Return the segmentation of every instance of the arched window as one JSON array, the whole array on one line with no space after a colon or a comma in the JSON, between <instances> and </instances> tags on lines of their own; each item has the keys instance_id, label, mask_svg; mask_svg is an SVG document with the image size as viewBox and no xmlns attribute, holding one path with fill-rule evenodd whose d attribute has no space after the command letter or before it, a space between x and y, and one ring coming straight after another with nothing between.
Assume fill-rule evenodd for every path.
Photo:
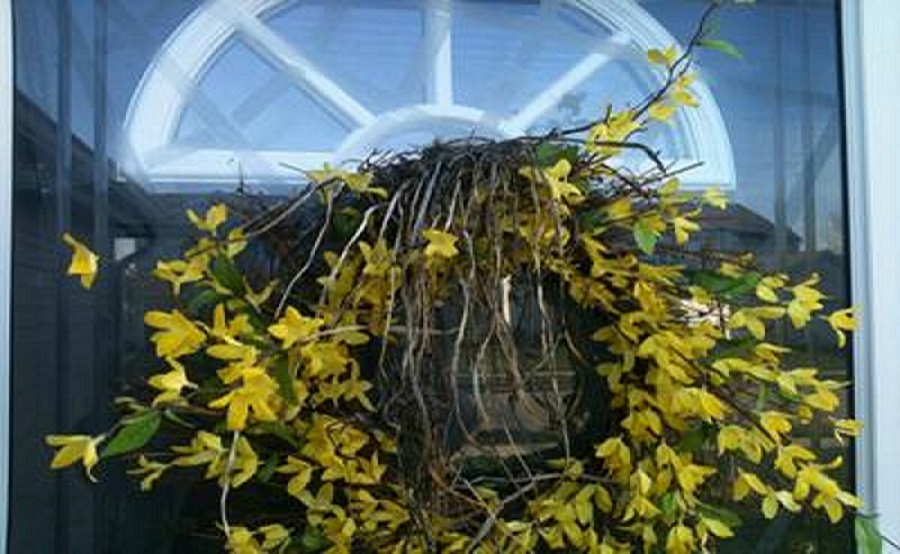
<instances>
[{"instance_id":1,"label":"arched window","mask_svg":"<svg viewBox=\"0 0 900 554\"><path fill-rule=\"evenodd\" d=\"M676 40L647 12L634 2L617 0L517 2L487 2L443 0L365 1L207 0L170 35L147 68L132 97L125 126L128 169L151 183L235 180L238 161L245 178L262 181L296 180L297 168L309 169L364 156L374 148L402 147L440 137L474 133L498 138L514 136L598 117L605 101L636 102L656 85L656 77L645 68L644 51L676 44ZM650 138L685 166L703 159L703 165L686 175L688 184L730 186L735 180L730 140L715 100L701 78L694 87L701 108L684 111L674 126Z\"/></svg>"}]
</instances>

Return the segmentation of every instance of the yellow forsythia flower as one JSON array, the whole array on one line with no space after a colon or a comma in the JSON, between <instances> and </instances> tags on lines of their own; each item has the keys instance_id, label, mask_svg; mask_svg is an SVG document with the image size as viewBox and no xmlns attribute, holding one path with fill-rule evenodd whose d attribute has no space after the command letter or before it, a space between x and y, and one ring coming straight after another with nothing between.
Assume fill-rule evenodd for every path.
<instances>
[{"instance_id":1,"label":"yellow forsythia flower","mask_svg":"<svg viewBox=\"0 0 900 554\"><path fill-rule=\"evenodd\" d=\"M168 469L170 465L155 461L149 460L143 453L138 460L138 467L127 471L128 475L143 476L140 485L141 490L146 492L152 490L153 485L162 475L164 471Z\"/></svg>"},{"instance_id":2,"label":"yellow forsythia flower","mask_svg":"<svg viewBox=\"0 0 900 554\"><path fill-rule=\"evenodd\" d=\"M423 233L424 238L428 241L425 251L426 258L433 258L438 257L450 259L456 256L459 252L456 246L458 238L454 235L450 233L436 229L426 229Z\"/></svg>"},{"instance_id":3,"label":"yellow forsythia flower","mask_svg":"<svg viewBox=\"0 0 900 554\"><path fill-rule=\"evenodd\" d=\"M46 443L50 446L59 448L51 463L51 468L56 469L67 467L81 461L85 468L86 475L91 481L97 482L90 470L99 463L99 456L97 452L97 445L104 439L105 435L94 437L87 435L50 435L45 438Z\"/></svg>"},{"instance_id":4,"label":"yellow forsythia flower","mask_svg":"<svg viewBox=\"0 0 900 554\"><path fill-rule=\"evenodd\" d=\"M815 287L819 284L819 275L813 274L809 279L791 288L794 297L788 305L787 311L792 323L794 327L798 329L806 326L810 319L812 312L822 309L823 306L821 302L825 295Z\"/></svg>"},{"instance_id":5,"label":"yellow forsythia flower","mask_svg":"<svg viewBox=\"0 0 900 554\"><path fill-rule=\"evenodd\" d=\"M342 181L350 189L357 193L361 194L366 193L375 195L383 198L388 198L388 193L386 189L378 187L371 187L370 185L373 180L374 175L369 172L361 172L359 173L347 171L332 166L326 163L321 170L314 170L305 172L308 178L319 185L329 180L338 181Z\"/></svg>"},{"instance_id":6,"label":"yellow forsythia flower","mask_svg":"<svg viewBox=\"0 0 900 554\"><path fill-rule=\"evenodd\" d=\"M856 437L861 434L863 427L862 422L849 419L839 419L834 422L834 436L842 444L844 444L844 436Z\"/></svg>"},{"instance_id":7,"label":"yellow forsythia flower","mask_svg":"<svg viewBox=\"0 0 900 554\"><path fill-rule=\"evenodd\" d=\"M228 209L226 205L222 204L217 204L209 208L204 217L200 218L192 209L188 209L186 213L189 219L197 229L211 233L215 233L216 229L228 219Z\"/></svg>"},{"instance_id":8,"label":"yellow forsythia flower","mask_svg":"<svg viewBox=\"0 0 900 554\"><path fill-rule=\"evenodd\" d=\"M257 533L263 534L263 541L262 548L267 551L272 551L289 542L290 538L290 530L279 524L270 524L258 528Z\"/></svg>"},{"instance_id":9,"label":"yellow forsythia flower","mask_svg":"<svg viewBox=\"0 0 900 554\"><path fill-rule=\"evenodd\" d=\"M283 341L283 348L287 349L297 342L310 336L318 331L324 324L324 320L320 318L312 318L304 316L294 307L289 306L284 315L276 324L269 326L268 330L271 335Z\"/></svg>"},{"instance_id":10,"label":"yellow forsythia flower","mask_svg":"<svg viewBox=\"0 0 900 554\"><path fill-rule=\"evenodd\" d=\"M703 195L703 202L720 210L726 209L728 204L728 198L725 192L718 187L711 187L706 189Z\"/></svg>"},{"instance_id":11,"label":"yellow forsythia flower","mask_svg":"<svg viewBox=\"0 0 900 554\"><path fill-rule=\"evenodd\" d=\"M99 257L82 243L77 240L68 233L64 233L63 239L73 250L72 258L67 273L69 275L75 275L80 277L82 286L86 289L90 289L96 277L98 270L98 263Z\"/></svg>"},{"instance_id":12,"label":"yellow forsythia flower","mask_svg":"<svg viewBox=\"0 0 900 554\"><path fill-rule=\"evenodd\" d=\"M856 322L854 318L854 308L849 308L838 310L834 312L827 317L827 321L837 336L838 341L838 345L841 349L846 345L846 335L844 331L850 331L854 330L856 326Z\"/></svg>"},{"instance_id":13,"label":"yellow forsythia flower","mask_svg":"<svg viewBox=\"0 0 900 554\"><path fill-rule=\"evenodd\" d=\"M621 152L621 148L613 143L626 141L630 135L641 128L641 123L634 120L634 111L626 110L608 116L605 121L596 125L589 131L588 140L585 146L586 150L604 157L612 156Z\"/></svg>"},{"instance_id":14,"label":"yellow forsythia flower","mask_svg":"<svg viewBox=\"0 0 900 554\"><path fill-rule=\"evenodd\" d=\"M228 551L234 554L264 554L266 552L255 538L250 530L244 527L236 526L232 526L230 530L226 547Z\"/></svg>"},{"instance_id":15,"label":"yellow forsythia flower","mask_svg":"<svg viewBox=\"0 0 900 554\"><path fill-rule=\"evenodd\" d=\"M672 527L667 537L666 546L666 552L673 554L689 554L694 551L695 543L694 535L691 529L683 524Z\"/></svg>"},{"instance_id":16,"label":"yellow forsythia flower","mask_svg":"<svg viewBox=\"0 0 900 554\"><path fill-rule=\"evenodd\" d=\"M259 459L256 453L247 439L242 436L237 439L235 459L232 465L233 475L228 476L231 480L232 484L235 488L239 487L251 479L256 472L259 466Z\"/></svg>"},{"instance_id":17,"label":"yellow forsythia flower","mask_svg":"<svg viewBox=\"0 0 900 554\"><path fill-rule=\"evenodd\" d=\"M170 371L152 376L147 382L150 386L162 392L155 397L153 401L154 406L161 404L169 404L177 402L181 400L181 392L184 387L196 388L196 385L188 380L184 366L173 359L166 359L173 369Z\"/></svg>"},{"instance_id":18,"label":"yellow forsythia flower","mask_svg":"<svg viewBox=\"0 0 900 554\"><path fill-rule=\"evenodd\" d=\"M228 408L226 424L229 430L243 430L246 426L247 419L251 411L257 420L264 421L274 421L278 419L270 402L277 394L277 386L262 368L250 368L243 371L243 386L232 390L220 397L210 402L208 406L215 409Z\"/></svg>"},{"instance_id":19,"label":"yellow forsythia flower","mask_svg":"<svg viewBox=\"0 0 900 554\"><path fill-rule=\"evenodd\" d=\"M145 314L144 321L149 326L160 330L152 335L151 339L156 345L156 356L174 359L198 351L205 341L206 336L200 328L176 309L169 313L158 311L150 311Z\"/></svg>"},{"instance_id":20,"label":"yellow forsythia flower","mask_svg":"<svg viewBox=\"0 0 900 554\"><path fill-rule=\"evenodd\" d=\"M275 470L282 474L290 474L294 476L288 482L286 489L289 494L299 499L302 493L306 490L308 485L312 479L315 467L307 461L292 456L288 456L287 463L280 466Z\"/></svg>"},{"instance_id":21,"label":"yellow forsythia flower","mask_svg":"<svg viewBox=\"0 0 900 554\"><path fill-rule=\"evenodd\" d=\"M156 268L152 271L153 275L162 280L170 283L176 296L180 295L181 287L185 284L192 283L201 280L204 276L208 263L208 257L199 256L190 259L190 261L179 260L165 261L157 261Z\"/></svg>"},{"instance_id":22,"label":"yellow forsythia flower","mask_svg":"<svg viewBox=\"0 0 900 554\"><path fill-rule=\"evenodd\" d=\"M647 112L648 116L658 121L667 122L673 117L677 110L677 107L671 104L659 100L651 105Z\"/></svg>"},{"instance_id":23,"label":"yellow forsythia flower","mask_svg":"<svg viewBox=\"0 0 900 554\"><path fill-rule=\"evenodd\" d=\"M662 50L655 48L649 49L647 53L647 58L650 63L660 65L667 67L671 67L676 61L679 54L675 46L670 46Z\"/></svg>"}]
</instances>

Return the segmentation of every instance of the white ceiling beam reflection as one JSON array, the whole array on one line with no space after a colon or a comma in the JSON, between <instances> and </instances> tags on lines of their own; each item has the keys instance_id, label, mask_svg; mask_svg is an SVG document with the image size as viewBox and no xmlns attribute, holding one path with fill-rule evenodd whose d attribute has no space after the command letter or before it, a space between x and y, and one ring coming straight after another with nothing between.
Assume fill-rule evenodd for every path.
<instances>
[{"instance_id":1,"label":"white ceiling beam reflection","mask_svg":"<svg viewBox=\"0 0 900 554\"><path fill-rule=\"evenodd\" d=\"M510 135L518 135L523 134L542 117L559 104L564 97L592 76L611 60L615 54L627 48L631 41L625 33L620 32L614 34L610 37L609 42L597 47L594 51L585 56L554 82L538 94L515 115L504 120L501 124L501 128L504 133Z\"/></svg>"},{"instance_id":2,"label":"white ceiling beam reflection","mask_svg":"<svg viewBox=\"0 0 900 554\"><path fill-rule=\"evenodd\" d=\"M332 113L351 128L364 127L375 122L376 116L368 110L321 70L292 44L278 35L256 17L234 4L236 12L236 24L247 44L276 67L287 74L296 84L323 101Z\"/></svg>"},{"instance_id":3,"label":"white ceiling beam reflection","mask_svg":"<svg viewBox=\"0 0 900 554\"><path fill-rule=\"evenodd\" d=\"M426 98L428 103L443 106L450 106L454 104L452 46L451 39L452 17L452 6L450 0L426 0L425 6L424 29L424 47L428 60L428 72L426 86Z\"/></svg>"}]
</instances>

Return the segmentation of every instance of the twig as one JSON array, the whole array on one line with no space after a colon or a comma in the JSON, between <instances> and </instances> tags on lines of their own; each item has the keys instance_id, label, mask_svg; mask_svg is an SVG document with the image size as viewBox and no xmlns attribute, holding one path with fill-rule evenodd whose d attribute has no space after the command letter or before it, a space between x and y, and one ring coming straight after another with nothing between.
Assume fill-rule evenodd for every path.
<instances>
[{"instance_id":1,"label":"twig","mask_svg":"<svg viewBox=\"0 0 900 554\"><path fill-rule=\"evenodd\" d=\"M240 437L240 431L234 431L232 435L232 440L229 451L227 460L222 479L220 499L219 503L220 515L220 519L223 527L223 531L229 541L231 537L231 529L229 523L227 512L227 502L231 485L231 475L236 459L236 454L237 444Z\"/></svg>"}]
</instances>

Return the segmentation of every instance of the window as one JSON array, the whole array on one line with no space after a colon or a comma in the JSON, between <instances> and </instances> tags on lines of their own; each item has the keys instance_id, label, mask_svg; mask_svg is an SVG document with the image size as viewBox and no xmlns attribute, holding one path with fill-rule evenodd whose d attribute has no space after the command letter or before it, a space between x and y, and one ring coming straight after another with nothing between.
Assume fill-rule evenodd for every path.
<instances>
[{"instance_id":1,"label":"window","mask_svg":"<svg viewBox=\"0 0 900 554\"><path fill-rule=\"evenodd\" d=\"M12 468L10 545L13 552L91 552L200 551L207 542L196 532L216 494L170 480L164 496L141 496L115 466L105 473L103 487L89 487L75 474L51 475L42 436L54 431L100 429L109 421L108 398L126 392L148 368L141 313L165 295L146 278L156 259L178 250L183 209L203 203L210 191L232 191L240 179L278 195L297 178L297 170L365 155L368 150L472 133L501 137L575 123L602 111L606 102L625 103L650 90L653 76L643 71L642 50L688 36L703 6L690 0L452 1L448 0L310 1L86 0L82 1L14 0L16 56L15 103ZM722 17L721 31L746 54L739 62L709 51L700 57L702 106L651 139L676 160L706 162L686 179L695 187L721 183L731 190L735 206L718 217L708 239L723 247L755 251L764 263L800 273L819 271L836 302L846 302L848 288L837 3L825 0L758 0L756 6L731 10ZM817 520L766 522L749 515L733 550L783 552L811 545L823 552L849 551L847 530L836 533ZM67 229L89 241L105 260L97 287L89 295L62 278L67 253L57 238ZM841 379L849 376L846 356L830 349L830 338L814 332L795 339L799 363L812 359ZM850 459L852 455L813 431L809 439Z\"/></svg>"}]
</instances>

